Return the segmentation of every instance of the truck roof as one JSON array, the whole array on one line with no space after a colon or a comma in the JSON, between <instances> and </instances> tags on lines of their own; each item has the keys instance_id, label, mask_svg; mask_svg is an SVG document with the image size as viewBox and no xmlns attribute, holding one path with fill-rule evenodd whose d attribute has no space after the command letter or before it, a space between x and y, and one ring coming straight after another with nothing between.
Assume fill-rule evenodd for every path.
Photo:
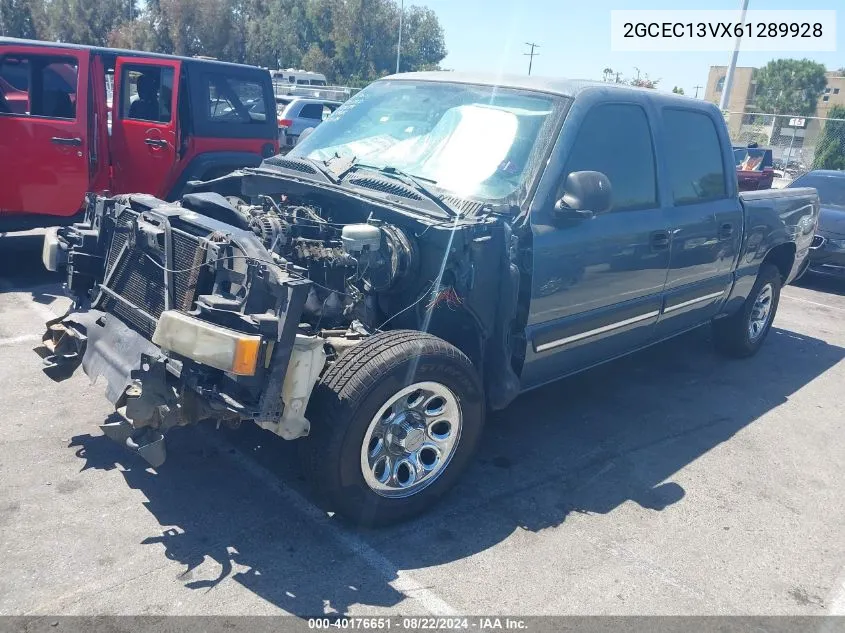
<instances>
[{"instance_id":1,"label":"truck roof","mask_svg":"<svg viewBox=\"0 0 845 633\"><path fill-rule=\"evenodd\" d=\"M688 106L692 103L713 105L701 100L672 93L659 92L653 89L635 87L608 82L510 74L499 74L474 72L432 71L393 74L380 80L405 80L462 83L517 89L554 94L573 98L585 90L598 88L613 92L629 92L633 91L648 94L651 98L668 101L679 101Z\"/></svg>"},{"instance_id":2,"label":"truck roof","mask_svg":"<svg viewBox=\"0 0 845 633\"><path fill-rule=\"evenodd\" d=\"M0 45L11 45L41 47L54 49L61 48L79 50L89 50L104 55L115 56L138 57L177 60L193 64L214 65L244 69L254 69L258 67L198 57L189 57L134 50L83 45L68 43L37 40L32 40L4 37L0 37Z\"/></svg>"}]
</instances>

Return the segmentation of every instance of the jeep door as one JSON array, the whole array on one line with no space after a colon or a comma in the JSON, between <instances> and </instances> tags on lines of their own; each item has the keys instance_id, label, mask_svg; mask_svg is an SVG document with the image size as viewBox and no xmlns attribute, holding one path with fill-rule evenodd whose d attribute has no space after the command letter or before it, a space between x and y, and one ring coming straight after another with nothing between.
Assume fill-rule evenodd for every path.
<instances>
[{"instance_id":1,"label":"jeep door","mask_svg":"<svg viewBox=\"0 0 845 633\"><path fill-rule=\"evenodd\" d=\"M89 186L88 71L90 52L84 49L58 46L19 45L3 43L0 47L0 95L0 138L7 151L0 153L0 168L3 184L0 188L0 216L23 214L38 214L66 217L76 214L80 209Z\"/></svg>"},{"instance_id":2,"label":"jeep door","mask_svg":"<svg viewBox=\"0 0 845 633\"><path fill-rule=\"evenodd\" d=\"M177 60L136 57L117 57L115 65L115 81L112 118L113 189L117 193L141 192L163 197L177 160L179 145L177 126L177 105L179 97L179 78L181 62Z\"/></svg>"},{"instance_id":3,"label":"jeep door","mask_svg":"<svg viewBox=\"0 0 845 633\"><path fill-rule=\"evenodd\" d=\"M527 352L521 377L523 388L529 388L636 349L653 340L669 263L669 232L658 188L653 109L648 100L635 92L621 100L611 100L603 90L582 92L571 108L530 211L533 246L532 288L527 328ZM562 196L567 175L580 171L600 171L608 177L612 191L612 209L581 219L562 219L553 207Z\"/></svg>"}]
</instances>

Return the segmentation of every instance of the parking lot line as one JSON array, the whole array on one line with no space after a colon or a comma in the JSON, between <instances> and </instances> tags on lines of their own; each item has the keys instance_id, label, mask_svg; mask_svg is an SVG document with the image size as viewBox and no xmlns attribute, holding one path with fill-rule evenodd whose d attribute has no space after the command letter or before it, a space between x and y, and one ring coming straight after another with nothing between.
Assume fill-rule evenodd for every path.
<instances>
[{"instance_id":1,"label":"parking lot line","mask_svg":"<svg viewBox=\"0 0 845 633\"><path fill-rule=\"evenodd\" d=\"M411 576L365 542L352 532L345 529L316 506L294 490L282 482L263 466L251 459L238 448L232 451L233 446L210 430L205 435L207 440L222 456L233 461L240 467L267 484L268 490L272 490L282 498L285 504L326 529L339 544L382 576L389 585L398 592L419 603L427 611L436 616L455 616L459 612L444 600L422 585Z\"/></svg>"},{"instance_id":2,"label":"parking lot line","mask_svg":"<svg viewBox=\"0 0 845 633\"><path fill-rule=\"evenodd\" d=\"M789 294L782 292L782 296L790 299L834 310L845 312L845 308L835 306L831 306L823 303L817 302L811 300L805 299Z\"/></svg>"}]
</instances>

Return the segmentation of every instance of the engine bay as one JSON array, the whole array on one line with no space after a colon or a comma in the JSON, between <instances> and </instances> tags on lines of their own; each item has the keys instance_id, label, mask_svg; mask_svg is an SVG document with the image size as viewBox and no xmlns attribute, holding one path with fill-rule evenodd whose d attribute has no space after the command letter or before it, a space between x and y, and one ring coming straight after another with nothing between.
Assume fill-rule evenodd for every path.
<instances>
[{"instance_id":1,"label":"engine bay","mask_svg":"<svg viewBox=\"0 0 845 633\"><path fill-rule=\"evenodd\" d=\"M236 197L229 200L251 230L261 241L275 262L292 264L293 268L312 282L303 311L303 320L316 330L337 328L358 321L370 329L377 328L381 317L389 306L379 303L378 297L384 293L397 294L407 289L407 281L418 265L414 238L398 226L373 219L360 223L338 223L326 219L322 210L315 206L277 202L267 194L256 197L259 204L249 204Z\"/></svg>"}]
</instances>

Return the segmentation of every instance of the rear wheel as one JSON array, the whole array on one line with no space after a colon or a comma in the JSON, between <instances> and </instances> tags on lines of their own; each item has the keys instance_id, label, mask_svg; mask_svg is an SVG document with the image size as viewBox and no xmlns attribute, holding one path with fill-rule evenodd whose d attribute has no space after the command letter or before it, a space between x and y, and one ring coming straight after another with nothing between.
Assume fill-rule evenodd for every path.
<instances>
[{"instance_id":1,"label":"rear wheel","mask_svg":"<svg viewBox=\"0 0 845 633\"><path fill-rule=\"evenodd\" d=\"M718 351L732 357L747 357L756 353L762 345L770 329L778 307L782 281L779 270L773 264L764 264L759 271L757 279L742 308L735 315L713 321L714 342Z\"/></svg>"},{"instance_id":2,"label":"rear wheel","mask_svg":"<svg viewBox=\"0 0 845 633\"><path fill-rule=\"evenodd\" d=\"M439 338L417 331L395 331L376 335L346 352L326 374L316 388L307 414L312 423L311 435L300 443L303 466L327 510L336 511L359 524L382 525L404 520L425 511L455 483L474 452L483 424L483 396L479 378L469 359L453 346Z\"/></svg>"}]
</instances>

